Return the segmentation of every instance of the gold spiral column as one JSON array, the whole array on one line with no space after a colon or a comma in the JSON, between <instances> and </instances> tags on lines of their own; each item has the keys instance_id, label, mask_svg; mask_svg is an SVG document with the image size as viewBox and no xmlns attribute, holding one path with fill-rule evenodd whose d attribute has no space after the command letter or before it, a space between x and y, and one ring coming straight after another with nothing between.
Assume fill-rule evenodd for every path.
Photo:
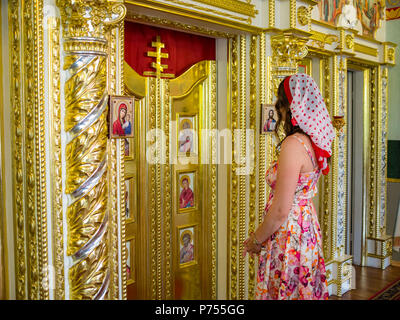
<instances>
[{"instance_id":1,"label":"gold spiral column","mask_svg":"<svg viewBox=\"0 0 400 320\"><path fill-rule=\"evenodd\" d=\"M62 19L65 57L64 69L69 72L65 83L64 126L66 137L65 155L66 163L66 177L65 186L67 197L67 254L71 259L68 275L70 299L103 299L108 296L109 276L108 260L109 248L108 238L109 220L107 187L108 183L107 176L108 167L107 162L107 104L108 100L107 81L107 41L105 36L107 25L118 22L124 17L125 7L115 1L82 1L60 0L56 2L60 10Z\"/></svg>"}]
</instances>

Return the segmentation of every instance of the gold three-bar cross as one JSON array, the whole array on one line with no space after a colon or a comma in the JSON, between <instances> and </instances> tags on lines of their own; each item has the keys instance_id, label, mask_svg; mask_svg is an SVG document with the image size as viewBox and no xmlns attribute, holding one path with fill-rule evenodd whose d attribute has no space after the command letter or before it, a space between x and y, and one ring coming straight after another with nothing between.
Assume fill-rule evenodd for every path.
<instances>
[{"instance_id":1,"label":"gold three-bar cross","mask_svg":"<svg viewBox=\"0 0 400 320\"><path fill-rule=\"evenodd\" d=\"M176 76L173 74L167 73L163 73L164 70L168 68L168 65L160 63L162 58L166 59L170 56L166 53L161 52L161 49L165 48L165 44L161 42L160 36L158 36L157 35L155 43L153 40L152 45L152 47L156 48L156 51L149 51L147 52L147 56L156 58L156 62L152 62L151 66L157 71L145 71L142 75L149 76L155 76L158 78L162 77L167 78L173 78Z\"/></svg>"}]
</instances>

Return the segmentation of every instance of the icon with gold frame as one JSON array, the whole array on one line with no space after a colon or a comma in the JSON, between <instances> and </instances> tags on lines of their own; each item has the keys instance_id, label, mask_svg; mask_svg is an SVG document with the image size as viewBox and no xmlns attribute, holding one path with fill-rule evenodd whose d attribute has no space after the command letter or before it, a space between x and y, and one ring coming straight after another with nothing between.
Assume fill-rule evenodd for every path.
<instances>
[{"instance_id":1,"label":"icon with gold frame","mask_svg":"<svg viewBox=\"0 0 400 320\"><path fill-rule=\"evenodd\" d=\"M179 253L178 258L180 267L184 267L196 264L197 250L196 246L197 238L196 232L197 226L195 225L187 225L179 228L178 229Z\"/></svg>"},{"instance_id":2,"label":"icon with gold frame","mask_svg":"<svg viewBox=\"0 0 400 320\"><path fill-rule=\"evenodd\" d=\"M125 138L134 138L134 96L119 96L111 95L109 98L109 112L110 116L109 127L109 134L110 138L118 139Z\"/></svg>"},{"instance_id":3,"label":"icon with gold frame","mask_svg":"<svg viewBox=\"0 0 400 320\"><path fill-rule=\"evenodd\" d=\"M196 177L196 171L178 171L177 174L177 183L179 187L177 190L179 190L179 194L177 196L179 212L183 212L192 210L196 208L196 204L197 198L196 194L197 190Z\"/></svg>"},{"instance_id":4,"label":"icon with gold frame","mask_svg":"<svg viewBox=\"0 0 400 320\"><path fill-rule=\"evenodd\" d=\"M197 118L197 114L177 114L178 135L178 139L177 148L179 157L193 157L197 156L198 152L198 137Z\"/></svg>"},{"instance_id":5,"label":"icon with gold frame","mask_svg":"<svg viewBox=\"0 0 400 320\"><path fill-rule=\"evenodd\" d=\"M261 134L267 134L274 133L277 121L277 113L275 109L275 105L273 104L261 104L261 124L260 128Z\"/></svg>"}]
</instances>

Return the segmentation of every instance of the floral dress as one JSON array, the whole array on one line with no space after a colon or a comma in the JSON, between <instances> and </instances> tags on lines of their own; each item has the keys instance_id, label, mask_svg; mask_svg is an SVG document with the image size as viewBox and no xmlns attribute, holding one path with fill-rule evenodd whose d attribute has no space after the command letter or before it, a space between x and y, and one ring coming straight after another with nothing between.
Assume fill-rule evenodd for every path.
<instances>
[{"instance_id":1,"label":"floral dress","mask_svg":"<svg viewBox=\"0 0 400 320\"><path fill-rule=\"evenodd\" d=\"M313 204L312 199L317 192L317 183L320 176L319 168L307 173L300 173L295 193L295 198L286 222L268 239L263 243L259 258L259 267L257 276L256 299L263 300L313 300L328 299L329 295L327 286L325 265L323 255L321 234L317 214ZM266 174L266 180L272 189L265 209L264 216L267 214L273 200L277 174L278 164L274 163ZM301 139L294 136L302 143L316 168L315 162L307 147Z\"/></svg>"}]
</instances>

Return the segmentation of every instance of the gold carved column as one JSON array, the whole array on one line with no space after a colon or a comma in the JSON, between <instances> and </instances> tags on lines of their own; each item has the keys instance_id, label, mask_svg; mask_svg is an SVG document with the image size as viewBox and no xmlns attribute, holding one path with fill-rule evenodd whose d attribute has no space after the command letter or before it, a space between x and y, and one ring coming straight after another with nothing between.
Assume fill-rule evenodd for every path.
<instances>
[{"instance_id":1,"label":"gold carved column","mask_svg":"<svg viewBox=\"0 0 400 320\"><path fill-rule=\"evenodd\" d=\"M60 9L63 31L64 53L64 69L68 73L64 88L64 113L65 147L63 151L66 159L66 176L65 180L67 233L67 255L71 261L68 266L69 299L107 299L110 278L109 265L109 246L108 237L110 216L108 209L108 189L107 140L108 136L107 117L108 90L107 85L107 61L108 47L106 37L106 30L109 25L121 21L125 13L125 7L116 1L82 1L60 0L56 2Z\"/></svg>"},{"instance_id":2,"label":"gold carved column","mask_svg":"<svg viewBox=\"0 0 400 320\"><path fill-rule=\"evenodd\" d=\"M5 103L3 108L9 108L11 145L12 155L4 155L12 157L12 191L13 197L14 237L15 295L16 299L49 299L47 240L47 210L46 179L45 175L46 161L45 153L46 147L45 139L44 84L43 21L43 1L30 1L14 0L8 2L9 58L9 70L11 78L7 82L10 98L9 104Z\"/></svg>"}]
</instances>

